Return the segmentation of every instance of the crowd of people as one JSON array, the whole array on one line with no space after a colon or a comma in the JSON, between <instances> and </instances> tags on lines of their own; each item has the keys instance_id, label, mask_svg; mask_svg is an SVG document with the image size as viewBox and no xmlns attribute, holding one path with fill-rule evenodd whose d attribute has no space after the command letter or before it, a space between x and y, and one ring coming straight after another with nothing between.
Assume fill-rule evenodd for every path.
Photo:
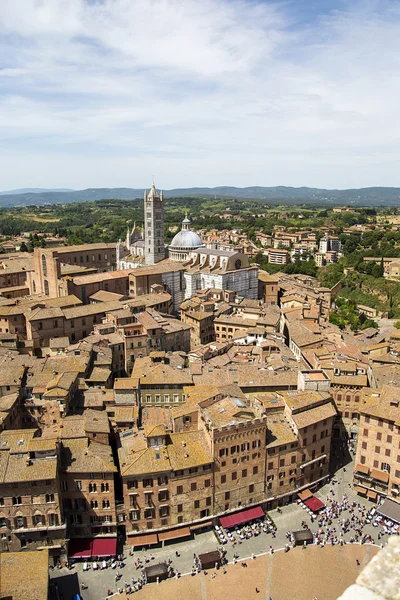
<instances>
[{"instance_id":1,"label":"crowd of people","mask_svg":"<svg viewBox=\"0 0 400 600\"><path fill-rule=\"evenodd\" d=\"M338 544L343 545L347 543L378 543L386 534L400 534L400 528L384 519L378 515L375 508L369 510L363 505L355 501L350 501L347 494L344 494L341 500L336 500L333 488L331 488L327 506L316 515L310 515L311 525L317 522L318 528L313 532L314 542L322 547L327 544L335 545ZM377 532L376 539L363 530L367 525L371 525L377 528ZM303 520L301 526L305 529L309 528L307 521ZM285 532L288 539L292 537L291 532Z\"/></svg>"}]
</instances>

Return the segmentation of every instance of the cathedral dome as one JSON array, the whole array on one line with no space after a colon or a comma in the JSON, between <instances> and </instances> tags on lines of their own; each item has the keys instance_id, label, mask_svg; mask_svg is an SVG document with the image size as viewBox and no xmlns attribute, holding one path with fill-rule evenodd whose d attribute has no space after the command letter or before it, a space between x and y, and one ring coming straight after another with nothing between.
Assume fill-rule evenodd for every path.
<instances>
[{"instance_id":1,"label":"cathedral dome","mask_svg":"<svg viewBox=\"0 0 400 600\"><path fill-rule=\"evenodd\" d=\"M171 249L176 248L182 248L195 249L203 245L203 244L200 238L194 231L188 230L183 229L175 235L169 246Z\"/></svg>"},{"instance_id":2,"label":"cathedral dome","mask_svg":"<svg viewBox=\"0 0 400 600\"><path fill-rule=\"evenodd\" d=\"M201 239L195 232L190 229L190 220L187 215L182 222L182 229L174 237L169 247L169 257L173 260L181 262L186 262L190 257L190 252L203 246L203 243Z\"/></svg>"}]
</instances>

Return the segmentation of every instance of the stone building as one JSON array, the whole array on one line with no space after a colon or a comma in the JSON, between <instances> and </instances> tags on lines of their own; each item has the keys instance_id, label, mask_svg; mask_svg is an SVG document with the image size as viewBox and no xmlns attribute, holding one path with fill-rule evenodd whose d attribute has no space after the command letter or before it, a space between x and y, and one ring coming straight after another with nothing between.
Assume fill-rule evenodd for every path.
<instances>
[{"instance_id":1,"label":"stone building","mask_svg":"<svg viewBox=\"0 0 400 600\"><path fill-rule=\"evenodd\" d=\"M32 429L3 431L0 434L0 551L18 551L25 548L31 550L49 547L51 561L57 562L62 554L65 554L65 545L66 529L63 518L58 476L59 460L59 446L55 439L44 439L36 436L38 430Z\"/></svg>"},{"instance_id":2,"label":"stone building","mask_svg":"<svg viewBox=\"0 0 400 600\"><path fill-rule=\"evenodd\" d=\"M129 308L125 308L106 316L107 323L114 325L115 330L118 334L124 347L124 370L130 375L136 359L145 357L155 351L173 352L177 350L187 352L190 348L190 327L181 321L150 308L138 313L132 313Z\"/></svg>"},{"instance_id":3,"label":"stone building","mask_svg":"<svg viewBox=\"0 0 400 600\"><path fill-rule=\"evenodd\" d=\"M193 384L193 379L189 370L182 368L182 365L173 366L168 363L170 357L163 355L160 357L155 353L149 357L137 359L131 374L131 378L137 387L140 402L142 406L173 406L185 402L186 397L184 392L184 388Z\"/></svg>"},{"instance_id":4,"label":"stone building","mask_svg":"<svg viewBox=\"0 0 400 600\"><path fill-rule=\"evenodd\" d=\"M135 268L129 274L129 295L136 298L142 295L151 293L155 286L162 286L163 289L170 294L172 298L173 312L177 314L185 296L185 291L184 266L180 263L168 259L164 259L156 264Z\"/></svg>"},{"instance_id":5,"label":"stone building","mask_svg":"<svg viewBox=\"0 0 400 600\"><path fill-rule=\"evenodd\" d=\"M380 392L374 390L368 402L363 406L359 408L360 418L357 443L356 460L353 482L355 488L358 493L376 501L388 497L398 501L400 497L400 412L398 388L391 386L384 386Z\"/></svg>"},{"instance_id":6,"label":"stone building","mask_svg":"<svg viewBox=\"0 0 400 600\"><path fill-rule=\"evenodd\" d=\"M278 305L279 281L277 276L270 275L265 271L259 269L258 278L258 298L262 300L265 304L270 305Z\"/></svg>"},{"instance_id":7,"label":"stone building","mask_svg":"<svg viewBox=\"0 0 400 600\"><path fill-rule=\"evenodd\" d=\"M237 252L200 248L190 253L191 261L187 266L184 274L184 278L186 283L185 298L189 298L198 290L202 290L210 288L217 288L225 290L230 290L245 298L258 299L258 267L249 265L249 261L248 257L241 253Z\"/></svg>"},{"instance_id":8,"label":"stone building","mask_svg":"<svg viewBox=\"0 0 400 600\"><path fill-rule=\"evenodd\" d=\"M212 457L208 449L203 432L194 431L187 434L167 432L162 424L122 438L119 452L125 511L125 522L128 545L143 545L143 538L136 535L142 532L152 532L161 529L166 530L182 524L201 519L211 514L212 488L213 481L212 466ZM174 539L191 535L188 526L170 532L162 540Z\"/></svg>"},{"instance_id":9,"label":"stone building","mask_svg":"<svg viewBox=\"0 0 400 600\"><path fill-rule=\"evenodd\" d=\"M62 247L49 249L35 248L34 253L34 270L27 273L27 283L31 294L44 294L51 297L56 297L68 295L64 278L83 271L106 271L115 269L116 263L116 244L101 243Z\"/></svg>"},{"instance_id":10,"label":"stone building","mask_svg":"<svg viewBox=\"0 0 400 600\"><path fill-rule=\"evenodd\" d=\"M90 547L92 541L102 538L112 539L116 544L116 532L117 522L115 501L114 476L117 470L114 463L111 447L99 438L97 432L93 432L97 437L90 439L85 435L80 437L62 437L62 460L60 478L61 492L70 541L69 554L73 556L77 546L84 544ZM79 539L79 544L72 541ZM106 413L104 418L108 421Z\"/></svg>"},{"instance_id":11,"label":"stone building","mask_svg":"<svg viewBox=\"0 0 400 600\"><path fill-rule=\"evenodd\" d=\"M186 305L183 303L180 314L181 320L190 327L190 337L191 347L194 348L197 346L207 344L215 340L214 324L215 312L215 306L213 302L204 302L196 306Z\"/></svg>"}]
</instances>

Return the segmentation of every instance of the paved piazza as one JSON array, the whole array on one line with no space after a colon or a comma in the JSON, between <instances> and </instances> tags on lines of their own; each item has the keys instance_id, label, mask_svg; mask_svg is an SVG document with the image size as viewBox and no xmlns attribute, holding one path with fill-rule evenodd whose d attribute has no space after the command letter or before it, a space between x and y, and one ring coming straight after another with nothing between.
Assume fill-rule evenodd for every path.
<instances>
[{"instance_id":1,"label":"paved piazza","mask_svg":"<svg viewBox=\"0 0 400 600\"><path fill-rule=\"evenodd\" d=\"M364 565L375 555L379 548L369 545L349 545L342 547L324 547L310 546L304 552L302 548L297 548L286 554L282 551L258 557L254 560L249 559L246 563L248 568L243 568L240 563L227 566L225 575L220 568L213 580L211 571L206 575L186 576L179 579L168 580L159 584L148 585L133 595L139 600L151 600L161 597L165 600L174 600L182 598L190 598L190 600L236 600L256 598L279 600L312 600L316 596L321 600L335 600L347 587L353 583ZM114 598L127 598L133 596L114 595ZM356 560L360 561L360 566L357 565Z\"/></svg>"},{"instance_id":2,"label":"paved piazza","mask_svg":"<svg viewBox=\"0 0 400 600\"><path fill-rule=\"evenodd\" d=\"M228 563L225 568L226 572L210 570L205 574L189 575L193 565L193 555L217 549L218 543L212 531L197 535L195 539L144 552L134 552L132 557L126 552L125 567L120 570L122 576L119 582L114 581L116 572L109 568L102 571L83 572L83 564L78 562L73 569L51 569L51 576L56 582L64 600L71 598L82 583L89 587L80 590L83 600L94 600L105 599L109 589L116 594L113 598L125 598L125 593L117 594L118 589L124 589L125 582L130 584L132 578L139 579L141 571L135 568L134 563L139 558L154 556L151 563L172 559L172 567L183 575L178 579L172 579L156 584L150 584L129 596L144 600L163 597L163 600L186 598L192 600L257 598L279 600L334 600L355 580L360 570L374 555L386 540L386 535L377 540L378 529L368 524L362 531L372 536L376 544L348 544L353 531L344 535L345 545L309 546L305 549L295 548L286 553L282 550L287 543L286 532L301 528L302 521L306 520L313 532L318 530L317 520L312 525L309 514L295 503L282 508L281 513L275 510L268 513L277 526L276 536L263 533L234 546L230 543L225 545ZM349 497L349 501L355 500L369 510L373 504L355 494L349 485L354 465L349 464L345 472L342 468L336 474L337 483L324 485L315 495L325 502L331 496L330 487L334 489L334 498L340 501L345 492ZM237 564L233 564L235 552L239 556ZM341 516L348 516L350 512L346 511ZM335 519L331 526L338 525ZM248 567L241 566L244 560ZM273 546L273 555L269 550ZM176 551L181 555L177 558Z\"/></svg>"}]
</instances>

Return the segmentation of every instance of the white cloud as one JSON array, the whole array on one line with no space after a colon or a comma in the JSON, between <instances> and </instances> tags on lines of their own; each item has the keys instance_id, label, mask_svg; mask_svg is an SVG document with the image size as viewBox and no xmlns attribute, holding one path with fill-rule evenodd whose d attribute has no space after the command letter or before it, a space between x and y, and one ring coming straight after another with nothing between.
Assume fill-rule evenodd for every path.
<instances>
[{"instance_id":1,"label":"white cloud","mask_svg":"<svg viewBox=\"0 0 400 600\"><path fill-rule=\"evenodd\" d=\"M398 118L400 35L400 13L397 1L350 3L350 9L332 11L301 27L290 5L248 0L106 0L16 0L0 3L0 52L4 69L0 70L0 128L3 174L1 188L36 186L51 187L142 186L154 172L163 187L199 185L314 185L332 187L398 184L400 126Z\"/></svg>"}]
</instances>

